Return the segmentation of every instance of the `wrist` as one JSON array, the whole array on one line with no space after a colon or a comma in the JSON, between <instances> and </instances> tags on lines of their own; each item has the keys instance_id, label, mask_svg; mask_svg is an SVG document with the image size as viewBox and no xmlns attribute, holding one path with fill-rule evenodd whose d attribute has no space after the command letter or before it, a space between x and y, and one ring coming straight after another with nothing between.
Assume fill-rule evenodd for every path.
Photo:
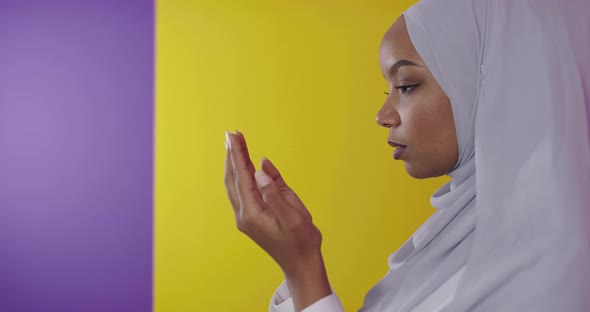
<instances>
[{"instance_id":1,"label":"wrist","mask_svg":"<svg viewBox=\"0 0 590 312\"><path fill-rule=\"evenodd\" d=\"M286 280L290 280L294 282L303 282L304 280L315 279L321 276L325 276L326 272L322 254L319 251L293 261L291 265L283 267L282 269Z\"/></svg>"},{"instance_id":2,"label":"wrist","mask_svg":"<svg viewBox=\"0 0 590 312\"><path fill-rule=\"evenodd\" d=\"M321 253L319 253L309 258L299 264L296 269L284 272L287 285L293 299L296 311L299 311L312 304L318 300L331 294L332 292L329 282Z\"/></svg>"}]
</instances>

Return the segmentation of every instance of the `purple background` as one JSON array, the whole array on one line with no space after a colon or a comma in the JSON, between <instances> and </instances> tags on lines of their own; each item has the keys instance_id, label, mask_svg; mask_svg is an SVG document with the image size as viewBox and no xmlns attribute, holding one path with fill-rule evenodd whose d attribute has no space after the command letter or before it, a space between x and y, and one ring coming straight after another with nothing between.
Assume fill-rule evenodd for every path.
<instances>
[{"instance_id":1,"label":"purple background","mask_svg":"<svg viewBox=\"0 0 590 312\"><path fill-rule=\"evenodd\" d=\"M14 312L27 311L131 312L152 310L152 264L154 69L154 1L0 1L0 311Z\"/></svg>"}]
</instances>

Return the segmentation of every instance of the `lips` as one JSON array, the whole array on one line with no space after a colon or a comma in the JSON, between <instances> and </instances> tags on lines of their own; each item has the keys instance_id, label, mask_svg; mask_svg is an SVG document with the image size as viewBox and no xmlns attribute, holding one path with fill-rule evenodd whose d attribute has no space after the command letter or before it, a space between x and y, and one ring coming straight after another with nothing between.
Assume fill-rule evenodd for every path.
<instances>
[{"instance_id":1,"label":"lips","mask_svg":"<svg viewBox=\"0 0 590 312\"><path fill-rule=\"evenodd\" d=\"M401 155L405 152L406 148L407 147L399 147L394 151L393 156L395 160L400 159Z\"/></svg>"},{"instance_id":2,"label":"lips","mask_svg":"<svg viewBox=\"0 0 590 312\"><path fill-rule=\"evenodd\" d=\"M407 146L400 144L391 140L388 140L388 144L396 149L393 154L394 159L399 159L401 156L405 151Z\"/></svg>"},{"instance_id":3,"label":"lips","mask_svg":"<svg viewBox=\"0 0 590 312\"><path fill-rule=\"evenodd\" d=\"M397 143L393 141L388 141L388 144L393 147L407 147L407 146Z\"/></svg>"}]
</instances>

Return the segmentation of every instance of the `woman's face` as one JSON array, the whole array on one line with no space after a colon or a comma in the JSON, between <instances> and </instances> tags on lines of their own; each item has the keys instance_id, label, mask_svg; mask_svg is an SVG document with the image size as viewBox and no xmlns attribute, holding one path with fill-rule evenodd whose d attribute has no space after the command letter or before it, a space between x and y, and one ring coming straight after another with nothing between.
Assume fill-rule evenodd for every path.
<instances>
[{"instance_id":1,"label":"woman's face","mask_svg":"<svg viewBox=\"0 0 590 312\"><path fill-rule=\"evenodd\" d=\"M417 53L409 37L403 15L388 29L382 40L379 52L380 64L382 72L389 85L389 93L376 118L378 124L389 129L389 141L406 146L405 150L398 159L404 161L406 170L410 176L420 179L441 176L449 173L458 161L458 145L451 105L449 99Z\"/></svg>"}]
</instances>

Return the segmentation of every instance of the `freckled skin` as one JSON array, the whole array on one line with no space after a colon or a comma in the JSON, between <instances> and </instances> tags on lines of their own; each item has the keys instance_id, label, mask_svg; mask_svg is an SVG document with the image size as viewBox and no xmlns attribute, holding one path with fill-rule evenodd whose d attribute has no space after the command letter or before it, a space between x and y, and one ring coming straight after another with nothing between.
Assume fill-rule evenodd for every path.
<instances>
[{"instance_id":1,"label":"freckled skin","mask_svg":"<svg viewBox=\"0 0 590 312\"><path fill-rule=\"evenodd\" d=\"M404 160L406 170L410 176L419 179L442 176L449 173L458 161L458 148L457 139L451 104L449 99L415 49L410 39L403 16L400 16L385 34L382 40L379 52L379 59L382 72L390 87L389 94L385 102L378 112L376 120L378 124L389 129L389 138L397 143L408 146L399 160ZM390 76L388 72L390 67L400 60L409 60L420 66L403 66L394 74ZM414 86L401 89L394 89L400 86Z\"/></svg>"}]
</instances>

